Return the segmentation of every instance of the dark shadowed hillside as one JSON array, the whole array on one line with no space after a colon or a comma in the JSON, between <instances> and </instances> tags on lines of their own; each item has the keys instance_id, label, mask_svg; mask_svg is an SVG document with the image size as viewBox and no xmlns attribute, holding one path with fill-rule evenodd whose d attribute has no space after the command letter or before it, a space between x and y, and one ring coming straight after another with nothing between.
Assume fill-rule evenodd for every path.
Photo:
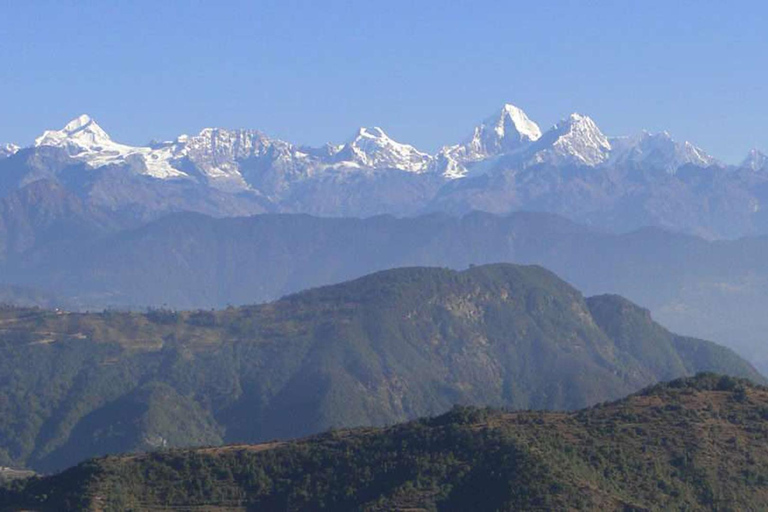
<instances>
[{"instance_id":1,"label":"dark shadowed hillside","mask_svg":"<svg viewBox=\"0 0 768 512\"><path fill-rule=\"evenodd\" d=\"M652 387L623 400L571 413L549 412L511 412L459 407L442 416L382 429L339 430L297 441L186 450L172 450L143 455L92 460L55 476L18 482L3 495L6 503L35 510L79 510L92 507L101 510L154 509L301 510L458 510L761 510L768 499L767 389L741 380L708 373Z\"/></svg>"}]
</instances>

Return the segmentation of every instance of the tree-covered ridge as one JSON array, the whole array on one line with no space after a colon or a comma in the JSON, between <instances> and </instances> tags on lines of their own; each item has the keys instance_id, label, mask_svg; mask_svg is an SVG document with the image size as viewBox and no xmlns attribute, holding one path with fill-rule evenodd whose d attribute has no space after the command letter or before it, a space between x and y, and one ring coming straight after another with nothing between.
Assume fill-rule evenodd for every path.
<instances>
[{"instance_id":1,"label":"tree-covered ridge","mask_svg":"<svg viewBox=\"0 0 768 512\"><path fill-rule=\"evenodd\" d=\"M187 450L167 450L150 454L94 459L55 476L13 483L2 497L12 507L28 507L34 510L128 510L219 507L235 510L758 510L768 499L768 389L743 380L708 373L647 388L622 400L570 413L525 411L513 412L459 406L441 416L381 429L338 430L298 441Z\"/></svg>"},{"instance_id":2,"label":"tree-covered ridge","mask_svg":"<svg viewBox=\"0 0 768 512\"><path fill-rule=\"evenodd\" d=\"M93 456L168 447L247 443L306 435L337 427L385 425L447 411L455 404L494 406L521 409L573 409L618 398L653 383L708 370L763 381L759 373L733 353L712 343L673 335L653 322L647 311L617 296L600 296L585 300L578 291L543 268L501 264L474 267L462 272L431 268L409 268L380 272L346 283L302 292L269 304L213 311L174 311L78 313L11 308L0 311L0 464L51 472Z\"/></svg>"}]
</instances>

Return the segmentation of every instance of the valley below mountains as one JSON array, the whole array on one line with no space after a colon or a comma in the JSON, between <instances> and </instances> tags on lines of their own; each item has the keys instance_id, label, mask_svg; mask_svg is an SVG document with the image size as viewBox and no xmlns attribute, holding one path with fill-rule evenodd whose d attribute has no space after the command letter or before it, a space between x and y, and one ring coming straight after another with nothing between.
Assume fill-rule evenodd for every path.
<instances>
[{"instance_id":1,"label":"valley below mountains","mask_svg":"<svg viewBox=\"0 0 768 512\"><path fill-rule=\"evenodd\" d=\"M382 271L350 282L305 291L268 304L221 310L77 313L8 307L0 312L0 465L51 472L97 455L175 447L262 442L312 434L332 428L388 425L417 417L442 413L457 404L533 409L575 409L618 398L659 381L709 371L766 382L752 366L730 350L710 342L673 334L653 321L648 311L616 295L585 298L575 289L541 266L480 265L464 271L421 267Z\"/></svg>"}]
</instances>

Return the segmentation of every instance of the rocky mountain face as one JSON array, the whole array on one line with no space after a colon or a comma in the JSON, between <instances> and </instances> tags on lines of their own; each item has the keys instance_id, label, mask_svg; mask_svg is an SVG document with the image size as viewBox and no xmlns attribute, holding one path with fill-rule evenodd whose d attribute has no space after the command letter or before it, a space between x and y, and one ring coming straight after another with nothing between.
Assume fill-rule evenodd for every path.
<instances>
[{"instance_id":1,"label":"rocky mountain face","mask_svg":"<svg viewBox=\"0 0 768 512\"><path fill-rule=\"evenodd\" d=\"M360 128L346 143L315 148L304 147L270 137L258 131L206 128L198 134L136 148L115 142L93 119L84 115L73 120L61 130L45 131L29 149L10 145L0 147L0 196L6 196L35 180L53 180L92 205L146 220L174 211L195 211L221 217L269 212L307 213L331 216L409 215L431 211L466 212L475 209L499 213L530 209L558 213L594 226L619 230L655 225L715 238L768 232L768 222L764 210L768 185L764 155L754 150L741 166L724 165L689 142L676 142L666 133L619 137L607 137L590 117L575 113L544 132L519 108L509 104L475 128L463 143L445 147L433 155L392 139L380 127Z\"/></svg>"},{"instance_id":2,"label":"rocky mountain face","mask_svg":"<svg viewBox=\"0 0 768 512\"><path fill-rule=\"evenodd\" d=\"M622 400L572 413L498 410L458 407L443 415L380 429L337 430L297 441L165 451L157 453L109 457L92 460L57 475L27 480L0 490L0 499L14 510L118 510L149 509L366 510L604 510L608 511L762 509L768 497L768 450L765 442L768 389L745 381L710 373L651 387Z\"/></svg>"},{"instance_id":3,"label":"rocky mountain face","mask_svg":"<svg viewBox=\"0 0 768 512\"><path fill-rule=\"evenodd\" d=\"M585 299L578 291L543 268L508 265L486 265L459 272L434 268L392 269L338 285L310 290L261 306L181 312L159 309L142 314L112 311L83 314L12 308L0 309L0 465L51 471L100 454L167 447L262 441L309 434L333 427L386 424L446 411L455 403L533 409L573 409L620 397L655 382L709 370L764 382L756 370L733 352L714 343L676 335L654 323L647 311L620 297L603 295Z\"/></svg>"}]
</instances>

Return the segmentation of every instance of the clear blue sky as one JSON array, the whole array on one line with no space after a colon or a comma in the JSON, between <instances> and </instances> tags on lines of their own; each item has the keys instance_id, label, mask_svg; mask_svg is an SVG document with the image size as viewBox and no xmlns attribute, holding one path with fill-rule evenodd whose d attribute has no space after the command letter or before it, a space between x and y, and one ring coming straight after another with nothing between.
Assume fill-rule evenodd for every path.
<instances>
[{"instance_id":1,"label":"clear blue sky","mask_svg":"<svg viewBox=\"0 0 768 512\"><path fill-rule=\"evenodd\" d=\"M670 131L677 139L689 139L726 161L739 161L752 146L768 150L768 7L765 2L683 1L459 1L327 1L187 2L134 0L130 2L84 1L0 0L0 140L28 144L45 128L58 128L79 113L90 113L117 140L135 144L197 131L206 126L257 128L287 140L314 145L345 140L361 125L381 125L392 137L431 151L464 138L475 124L507 101L519 105L545 129L572 111L589 114L608 135L631 134L642 129Z\"/></svg>"}]
</instances>

